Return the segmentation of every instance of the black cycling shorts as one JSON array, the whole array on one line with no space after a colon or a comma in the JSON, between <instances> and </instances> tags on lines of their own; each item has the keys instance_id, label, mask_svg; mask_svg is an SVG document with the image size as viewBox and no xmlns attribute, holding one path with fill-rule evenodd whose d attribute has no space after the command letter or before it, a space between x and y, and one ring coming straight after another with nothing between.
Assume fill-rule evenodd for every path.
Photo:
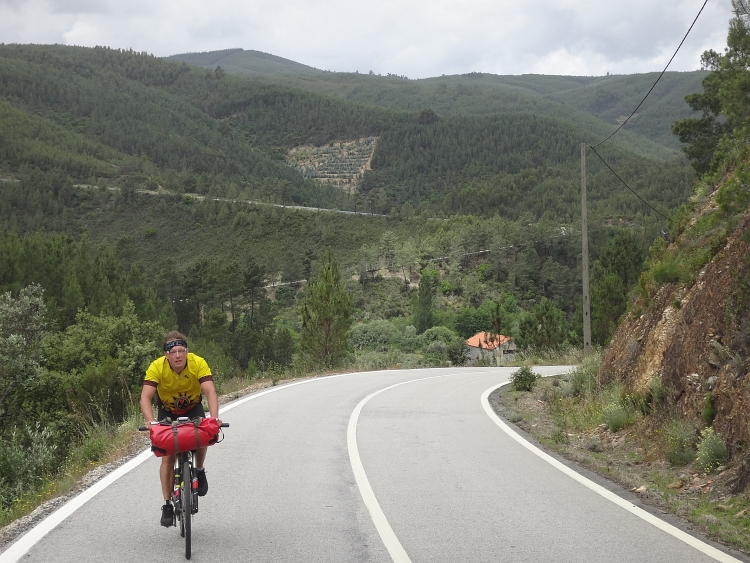
<instances>
[{"instance_id":1,"label":"black cycling shorts","mask_svg":"<svg viewBox=\"0 0 750 563\"><path fill-rule=\"evenodd\" d=\"M198 418L205 418L205 411L201 402L199 403L183 414L176 414L166 410L160 405L158 407L157 416L157 420L161 421L167 418L173 421L180 417L188 417L189 419Z\"/></svg>"}]
</instances>

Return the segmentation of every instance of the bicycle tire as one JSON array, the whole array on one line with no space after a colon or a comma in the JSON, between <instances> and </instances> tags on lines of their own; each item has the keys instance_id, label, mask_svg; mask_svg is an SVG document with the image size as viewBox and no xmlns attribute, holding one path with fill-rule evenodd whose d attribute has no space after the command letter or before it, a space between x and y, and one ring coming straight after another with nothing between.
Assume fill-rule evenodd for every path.
<instances>
[{"instance_id":1,"label":"bicycle tire","mask_svg":"<svg viewBox=\"0 0 750 563\"><path fill-rule=\"evenodd\" d=\"M183 464L182 469L182 474L181 489L180 493L182 497L182 517L184 526L185 548L185 559L191 559L191 530L192 508L192 465L190 460L186 459Z\"/></svg>"},{"instance_id":2,"label":"bicycle tire","mask_svg":"<svg viewBox=\"0 0 750 563\"><path fill-rule=\"evenodd\" d=\"M180 459L178 458L176 461L174 470L176 491L173 493L172 497L174 509L173 523L176 527L178 520L180 525L180 536L184 538L184 522L181 511L182 501L180 497L181 491Z\"/></svg>"}]
</instances>

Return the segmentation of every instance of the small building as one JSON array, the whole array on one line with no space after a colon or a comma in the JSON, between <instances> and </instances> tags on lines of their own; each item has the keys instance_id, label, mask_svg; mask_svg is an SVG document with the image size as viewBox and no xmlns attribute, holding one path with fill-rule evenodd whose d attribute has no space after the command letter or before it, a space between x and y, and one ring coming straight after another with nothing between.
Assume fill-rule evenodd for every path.
<instances>
[{"instance_id":1,"label":"small building","mask_svg":"<svg viewBox=\"0 0 750 563\"><path fill-rule=\"evenodd\" d=\"M516 346L511 337L500 335L492 335L487 332L480 332L466 340L467 352L467 360L469 364L475 363L479 360L490 360L499 365L505 359L511 359L516 350Z\"/></svg>"}]
</instances>

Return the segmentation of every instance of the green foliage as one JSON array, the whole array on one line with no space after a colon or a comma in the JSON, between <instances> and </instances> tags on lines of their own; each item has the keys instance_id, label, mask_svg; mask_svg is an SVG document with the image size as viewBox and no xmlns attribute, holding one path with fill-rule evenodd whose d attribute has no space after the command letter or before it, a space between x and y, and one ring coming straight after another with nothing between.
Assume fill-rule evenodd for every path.
<instances>
[{"instance_id":1,"label":"green foliage","mask_svg":"<svg viewBox=\"0 0 750 563\"><path fill-rule=\"evenodd\" d=\"M570 387L570 394L577 396L592 396L593 393L598 392L598 384L596 378L602 359L601 351L598 350L584 357L578 366L568 377L568 383Z\"/></svg>"},{"instance_id":2,"label":"green foliage","mask_svg":"<svg viewBox=\"0 0 750 563\"><path fill-rule=\"evenodd\" d=\"M4 510L8 509L16 498L32 490L41 484L43 474L51 472L55 469L59 460L55 445L51 439L51 432L47 429L42 429L38 423L34 426L27 426L13 429L7 438L0 436L0 509Z\"/></svg>"},{"instance_id":3,"label":"green foliage","mask_svg":"<svg viewBox=\"0 0 750 563\"><path fill-rule=\"evenodd\" d=\"M520 343L525 347L544 349L557 349L564 345L568 336L568 325L563 312L550 300L543 297L530 313L521 320L520 329L521 334Z\"/></svg>"},{"instance_id":4,"label":"green foliage","mask_svg":"<svg viewBox=\"0 0 750 563\"><path fill-rule=\"evenodd\" d=\"M386 351L390 347L400 344L402 340L401 334L398 330L391 322L383 320L376 320L365 323L357 323L352 327L351 336L351 340L354 348L360 350L368 348L380 351Z\"/></svg>"},{"instance_id":5,"label":"green foliage","mask_svg":"<svg viewBox=\"0 0 750 563\"><path fill-rule=\"evenodd\" d=\"M9 292L0 295L0 421L14 421L14 425L23 419L21 408L26 391L41 374L41 343L47 328L46 317L46 308L42 297L43 289L37 285L32 285L20 291L15 297Z\"/></svg>"},{"instance_id":6,"label":"green foliage","mask_svg":"<svg viewBox=\"0 0 750 563\"><path fill-rule=\"evenodd\" d=\"M424 271L420 280L418 292L413 304L413 311L414 325L417 331L417 334L421 334L430 328L433 323L433 315L432 308L433 304L436 280L435 276L430 271Z\"/></svg>"},{"instance_id":7,"label":"green foliage","mask_svg":"<svg viewBox=\"0 0 750 563\"><path fill-rule=\"evenodd\" d=\"M349 350L349 334L352 323L352 306L351 297L343 287L338 264L332 252L328 251L321 258L321 269L316 281L307 286L300 312L302 321L301 342L301 350L305 358L314 365L322 365L328 367L334 367L342 362Z\"/></svg>"},{"instance_id":8,"label":"green foliage","mask_svg":"<svg viewBox=\"0 0 750 563\"><path fill-rule=\"evenodd\" d=\"M706 472L711 472L720 466L726 463L728 459L728 452L725 441L711 428L706 428L701 433L701 438L697 445L697 450L696 465L702 470Z\"/></svg>"},{"instance_id":9,"label":"green foliage","mask_svg":"<svg viewBox=\"0 0 750 563\"><path fill-rule=\"evenodd\" d=\"M517 391L532 391L536 384L539 377L536 373L535 374L530 366L523 366L512 373L510 377L511 387Z\"/></svg>"},{"instance_id":10,"label":"green foliage","mask_svg":"<svg viewBox=\"0 0 750 563\"><path fill-rule=\"evenodd\" d=\"M667 458L672 465L677 466L682 466L693 461L696 457L696 447L697 437L696 430L692 424L688 421L680 419L676 419L669 422L665 427L666 451Z\"/></svg>"},{"instance_id":11,"label":"green foliage","mask_svg":"<svg viewBox=\"0 0 750 563\"><path fill-rule=\"evenodd\" d=\"M515 411L510 411L507 416L509 422L514 423L521 422L519 421L523 420L523 416L519 413Z\"/></svg>"},{"instance_id":12,"label":"green foliage","mask_svg":"<svg viewBox=\"0 0 750 563\"><path fill-rule=\"evenodd\" d=\"M716 415L716 410L713 399L712 395L709 391L704 398L702 413L702 418L706 425L710 427L712 424Z\"/></svg>"},{"instance_id":13,"label":"green foliage","mask_svg":"<svg viewBox=\"0 0 750 563\"><path fill-rule=\"evenodd\" d=\"M621 429L634 423L636 419L636 413L630 404L619 402L613 402L606 405L602 412L602 421L611 432L617 432Z\"/></svg>"}]
</instances>

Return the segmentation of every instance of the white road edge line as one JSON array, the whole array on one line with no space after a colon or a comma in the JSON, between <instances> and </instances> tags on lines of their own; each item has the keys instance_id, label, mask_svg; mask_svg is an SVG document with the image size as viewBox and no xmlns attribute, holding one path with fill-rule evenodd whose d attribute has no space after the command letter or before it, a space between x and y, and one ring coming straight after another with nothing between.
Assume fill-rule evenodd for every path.
<instances>
[{"instance_id":1,"label":"white road edge line","mask_svg":"<svg viewBox=\"0 0 750 563\"><path fill-rule=\"evenodd\" d=\"M394 563L412 563L390 525L378 502L367 477L358 451L356 434L358 419L363 408L368 401L381 393L402 385L419 381L450 376L455 374L445 374L437 376L433 376L415 379L388 386L365 397L355 408L350 418L347 431L347 445L352 469L361 495L373 522Z\"/></svg>"},{"instance_id":2,"label":"white road edge line","mask_svg":"<svg viewBox=\"0 0 750 563\"><path fill-rule=\"evenodd\" d=\"M12 544L4 552L0 553L0 563L16 563L39 541L48 533L70 516L93 497L120 478L144 462L152 456L151 450L147 449L74 497L31 529ZM354 372L304 380L286 385L278 386L230 403L219 410L223 413L243 403L277 391L291 387L316 381L322 381L353 374L359 372Z\"/></svg>"},{"instance_id":3,"label":"white road edge line","mask_svg":"<svg viewBox=\"0 0 750 563\"><path fill-rule=\"evenodd\" d=\"M709 545L629 502L571 469L529 442L522 437L501 420L493 410L489 402L490 394L507 383L492 386L481 395L481 404L488 416L507 434L521 445L554 467L584 486L636 516L716 560L725 563L735 562L741 563L739 560Z\"/></svg>"}]
</instances>

